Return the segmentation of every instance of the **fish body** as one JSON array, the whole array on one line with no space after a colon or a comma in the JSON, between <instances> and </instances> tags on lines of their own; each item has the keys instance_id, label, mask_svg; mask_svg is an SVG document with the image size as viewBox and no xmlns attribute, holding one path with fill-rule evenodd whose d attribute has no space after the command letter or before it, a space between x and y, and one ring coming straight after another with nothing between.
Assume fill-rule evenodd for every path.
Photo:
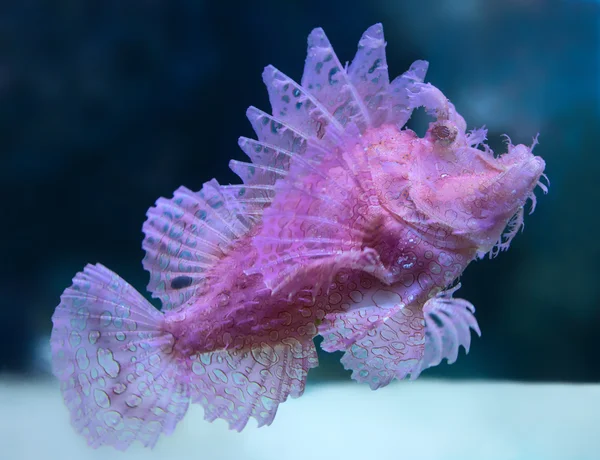
<instances>
[{"instance_id":1,"label":"fish body","mask_svg":"<svg viewBox=\"0 0 600 460\"><path fill-rule=\"evenodd\" d=\"M421 104L420 93L436 117L423 139L408 129L399 131L397 126L385 124L342 136L340 153L331 155L315 170L299 163L291 168L286 180L277 184L276 198L264 212L262 230L253 239L260 253L252 271L262 273L271 289L290 293L302 288L325 293L316 299L319 316L325 316L318 333L325 337L322 346L327 351L346 351L342 362L356 380L368 382L373 389L386 385L394 378L415 378L426 368L439 364L444 357L451 363L456 360L459 346L469 349L471 329L481 333L473 316L474 308L468 301L451 297L456 288L450 288L471 261L508 246L517 229L522 225L523 206L528 199L535 200L533 190L539 183L545 165L542 159L533 155L530 147L508 145L510 152L496 159L488 147L482 150L476 148L482 133L466 133L464 121L439 90L416 82L414 96ZM335 281L341 267L345 267L348 283ZM316 215L327 217L316 222L311 217ZM306 280L319 280L310 285ZM298 255L290 260L289 253Z\"/></svg>"},{"instance_id":2,"label":"fish body","mask_svg":"<svg viewBox=\"0 0 600 460\"><path fill-rule=\"evenodd\" d=\"M239 145L252 161L229 163L244 184L224 186L209 180L198 193L181 186L170 199L160 198L146 215L143 264L150 274L149 291L163 303L160 312L117 275L101 265L88 265L65 291L54 315L52 336L53 368L76 429L95 447L106 444L125 450L134 440L153 447L161 433L170 434L191 403L203 404L206 419L224 418L232 429L240 430L254 417L260 426L271 424L280 403L303 392L308 370L318 364L313 338L320 334L325 351L344 351L342 362L355 379L378 389L396 378L416 378L422 371L443 361L455 362L460 345L469 351L471 329L480 334L472 303L453 297L457 279L472 260L506 249L521 226L526 200L535 202L534 187L542 187L544 160L532 154L533 147L508 143L508 153L496 157L485 143L485 129L466 131L466 123L441 91L423 81L428 64L419 60L391 83L388 77L382 26L376 24L364 33L352 64L342 67L322 29L315 29L309 37L308 55L301 85L269 65L263 74L272 106L272 116L252 107L246 113L259 139L240 138ZM414 108L423 107L434 118L423 138L404 127Z\"/></svg>"}]
</instances>

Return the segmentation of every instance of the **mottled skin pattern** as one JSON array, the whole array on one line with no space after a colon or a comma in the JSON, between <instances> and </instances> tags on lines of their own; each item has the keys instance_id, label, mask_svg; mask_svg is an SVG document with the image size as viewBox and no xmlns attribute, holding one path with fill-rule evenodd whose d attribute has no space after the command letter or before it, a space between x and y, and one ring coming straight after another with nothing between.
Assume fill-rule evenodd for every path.
<instances>
[{"instance_id":1,"label":"mottled skin pattern","mask_svg":"<svg viewBox=\"0 0 600 460\"><path fill-rule=\"evenodd\" d=\"M307 279L327 278L325 273L344 254L374 249L374 264L347 273L348 283L339 282L321 287L325 294L316 297L317 309L324 318L318 332L325 337L323 349L348 351L342 361L357 380L368 382L374 389L386 384L394 378L415 377L433 362L423 358L426 346L424 308L437 306L436 297L456 280L472 260L492 250L496 244L500 244L503 231L512 217L519 214L543 172L544 162L523 146L509 146L509 153L496 159L490 151L482 151L472 147L471 140L464 132L464 122L443 96L436 95L445 109L423 139L409 130L400 131L394 126L385 125L365 132L355 146L344 150L345 164L332 162L323 179L327 164L318 172L310 172L301 166L295 171L293 165L290 171L302 177L302 182L319 189L323 196L338 198L344 205L287 189L285 182L277 193L277 198L265 212L263 231L255 239L267 260L289 252L306 254L320 245L319 240L328 240L329 257L303 258L302 264L312 264L310 269L300 268L297 261L287 268L287 277L281 278L281 268L287 265L283 260L273 271L263 270L279 290L287 292L303 286ZM346 226L303 221L305 215L335 216L336 221ZM458 344L444 343L438 354L453 362ZM284 232L290 241L285 245L261 245L261 235L275 241ZM293 203L297 205L294 217L283 223L279 217ZM452 328L471 327L478 331L476 323L458 318ZM463 333L462 338L445 338L468 348L468 340ZM465 301L456 298L456 308L464 313ZM357 179L353 186L339 186L351 182L350 175ZM336 271L333 267L328 274L333 277ZM265 259L262 266L271 266ZM275 226L273 217L280 219Z\"/></svg>"},{"instance_id":2,"label":"mottled skin pattern","mask_svg":"<svg viewBox=\"0 0 600 460\"><path fill-rule=\"evenodd\" d=\"M485 129L466 132L466 123L439 89L423 82L428 63L417 60L406 73L389 82L382 26L378 23L363 33L353 63L343 67L322 29L315 29L308 38L308 53L301 85L269 65L263 74L272 108L272 116L253 107L246 112L258 139L241 138L239 144L252 163L233 161L229 164L244 184L223 186L212 179L198 193L181 186L170 199L159 198L143 226L144 268L150 272L149 292L162 301L160 312L117 275L101 265L87 265L66 289L54 314L51 342L54 369L73 424L93 448L106 444L125 450L134 441L153 447L161 434L171 433L191 403L203 404L206 420L224 419L232 429L240 430L254 417L260 426L271 424L281 401L303 394L307 372L318 364L313 338L320 333L325 351L344 351L342 362L356 380L378 389L394 379L415 378L428 367L456 361L461 345L468 353L472 330L480 334L471 303L452 297L459 285L453 285L472 259L506 249L521 226L526 200L536 201L533 192L544 172L544 161L531 153L533 147L508 143L508 152L496 158L485 144ZM403 127L415 107L423 107L434 119L423 139Z\"/></svg>"}]
</instances>

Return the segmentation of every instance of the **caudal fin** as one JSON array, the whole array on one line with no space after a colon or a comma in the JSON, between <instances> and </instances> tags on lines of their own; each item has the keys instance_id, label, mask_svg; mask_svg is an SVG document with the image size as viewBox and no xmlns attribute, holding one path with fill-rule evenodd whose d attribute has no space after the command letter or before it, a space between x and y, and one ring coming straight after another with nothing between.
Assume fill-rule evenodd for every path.
<instances>
[{"instance_id":1,"label":"caudal fin","mask_svg":"<svg viewBox=\"0 0 600 460\"><path fill-rule=\"evenodd\" d=\"M145 446L154 446L161 433L170 434L186 412L190 401L189 386L181 379L173 353L174 337L161 329L164 314L158 311L124 280L103 265L89 265L73 279L73 285L65 290L52 318L54 325L51 338L53 372L61 383L61 390L75 429L86 437L90 446L111 445L122 451L137 439Z\"/></svg>"}]
</instances>

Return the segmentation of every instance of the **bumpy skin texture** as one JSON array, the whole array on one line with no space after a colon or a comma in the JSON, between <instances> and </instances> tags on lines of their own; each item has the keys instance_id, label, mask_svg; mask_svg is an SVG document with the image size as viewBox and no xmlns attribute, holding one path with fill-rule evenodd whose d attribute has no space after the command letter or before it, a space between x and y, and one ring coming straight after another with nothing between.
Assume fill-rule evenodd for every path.
<instances>
[{"instance_id":1,"label":"bumpy skin texture","mask_svg":"<svg viewBox=\"0 0 600 460\"><path fill-rule=\"evenodd\" d=\"M171 199L160 198L144 223L144 266L150 273L149 291L164 304L159 313L122 279L101 265L87 266L64 293L53 317L52 347L54 368L74 425L94 448L105 443L123 450L136 440L153 447L161 433L170 433L192 403L202 403L207 420L225 419L232 429L241 430L252 416L261 425L271 424L279 403L303 393L307 372L318 363L312 338L321 333L325 351L345 351L342 362L355 379L378 389L396 378L416 378L422 371L443 361L454 362L462 345L468 353L471 329L480 333L470 302L451 297L458 286L451 287L472 259L506 249L521 225L525 201L535 199L533 192L543 174L544 162L526 146L508 144L508 152L496 158L485 144L485 129L466 132L466 123L440 91L423 81L428 64L417 60L406 73L389 83L382 26L377 24L365 31L350 67L342 67L322 29L311 32L303 81L299 85L269 65L263 75L271 101L273 116L252 107L246 112L259 140L241 138L239 144L252 163L230 162L244 185L222 186L212 179L197 194L181 186ZM403 127L415 107L423 106L435 118L423 139Z\"/></svg>"}]
</instances>

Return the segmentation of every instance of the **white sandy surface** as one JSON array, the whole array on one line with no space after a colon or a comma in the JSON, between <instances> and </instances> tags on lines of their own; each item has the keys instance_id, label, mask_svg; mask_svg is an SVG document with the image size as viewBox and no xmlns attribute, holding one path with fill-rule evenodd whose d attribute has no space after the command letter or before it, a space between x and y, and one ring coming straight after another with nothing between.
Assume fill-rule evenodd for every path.
<instances>
[{"instance_id":1,"label":"white sandy surface","mask_svg":"<svg viewBox=\"0 0 600 460\"><path fill-rule=\"evenodd\" d=\"M309 386L305 396L282 404L272 426L257 429L253 420L242 433L230 432L223 421L204 422L202 407L194 405L171 437L163 437L153 451L137 445L126 452L119 452L107 447L96 450L87 447L85 440L72 430L56 383L51 381L31 382L0 379L0 460L118 460L122 459L275 460L363 459L388 460L600 460L600 385L571 385L426 381L400 382L376 391L352 382Z\"/></svg>"}]
</instances>

